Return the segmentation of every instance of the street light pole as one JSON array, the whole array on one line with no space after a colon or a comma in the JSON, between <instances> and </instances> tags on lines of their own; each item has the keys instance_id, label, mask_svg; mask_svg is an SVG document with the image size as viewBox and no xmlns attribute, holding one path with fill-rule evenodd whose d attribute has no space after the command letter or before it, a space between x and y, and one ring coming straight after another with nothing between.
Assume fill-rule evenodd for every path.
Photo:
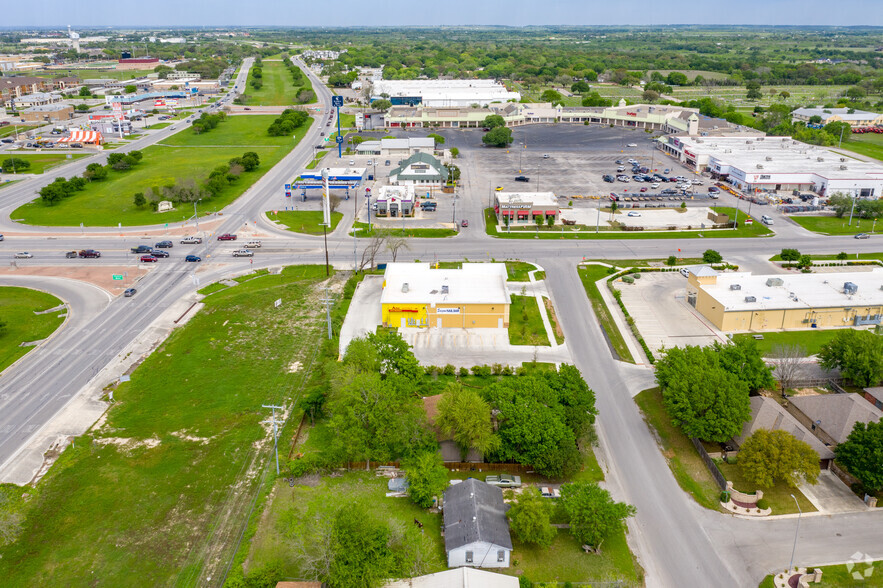
<instances>
[{"instance_id":1,"label":"street light pole","mask_svg":"<svg viewBox=\"0 0 883 588\"><path fill-rule=\"evenodd\" d=\"M198 219L197 204L201 199L196 200L198 201L194 201L194 213L196 225L196 227L197 235L200 232L198 223Z\"/></svg>"},{"instance_id":2,"label":"street light pole","mask_svg":"<svg viewBox=\"0 0 883 588\"><path fill-rule=\"evenodd\" d=\"M849 219L848 226L851 226L851 222L853 217L855 202L856 198L854 197L855 196L851 197L852 202L850 211L850 215Z\"/></svg>"},{"instance_id":3,"label":"street light pole","mask_svg":"<svg viewBox=\"0 0 883 588\"><path fill-rule=\"evenodd\" d=\"M789 564L788 570L789 574L793 567L793 563L795 554L799 531L800 519L802 515L802 511L796 498L793 493L791 496L794 500L796 505L799 513L797 521L797 525L795 533L795 537L791 556L791 560Z\"/></svg>"}]
</instances>

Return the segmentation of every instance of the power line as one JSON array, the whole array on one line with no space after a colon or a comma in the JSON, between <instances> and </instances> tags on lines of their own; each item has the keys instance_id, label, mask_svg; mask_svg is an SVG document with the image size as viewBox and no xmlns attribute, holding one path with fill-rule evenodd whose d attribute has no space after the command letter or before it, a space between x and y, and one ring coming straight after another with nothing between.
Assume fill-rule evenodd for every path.
<instances>
[{"instance_id":1,"label":"power line","mask_svg":"<svg viewBox=\"0 0 883 588\"><path fill-rule=\"evenodd\" d=\"M263 408L270 408L273 410L273 414L271 418L261 422L273 425L274 445L277 476L279 475L278 444L278 428L277 426L280 422L284 424L284 421L277 421L275 414L276 409L284 410L284 407L273 405L262 405Z\"/></svg>"},{"instance_id":2,"label":"power line","mask_svg":"<svg viewBox=\"0 0 883 588\"><path fill-rule=\"evenodd\" d=\"M332 337L332 326L330 312L331 307L334 302L334 300L330 293L330 288L326 286L323 289L323 291L326 296L319 301L324 304L326 309L327 335L329 341Z\"/></svg>"}]
</instances>

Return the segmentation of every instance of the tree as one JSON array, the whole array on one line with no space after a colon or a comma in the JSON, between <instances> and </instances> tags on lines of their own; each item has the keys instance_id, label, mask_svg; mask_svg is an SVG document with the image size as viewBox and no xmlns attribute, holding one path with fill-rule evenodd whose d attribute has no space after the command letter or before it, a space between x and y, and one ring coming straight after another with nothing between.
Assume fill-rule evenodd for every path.
<instances>
[{"instance_id":1,"label":"tree","mask_svg":"<svg viewBox=\"0 0 883 588\"><path fill-rule=\"evenodd\" d=\"M874 493L883 488L883 421L865 423L857 422L846 440L835 448L835 454L837 462L844 466L848 471L860 481L868 493Z\"/></svg>"},{"instance_id":2,"label":"tree","mask_svg":"<svg viewBox=\"0 0 883 588\"><path fill-rule=\"evenodd\" d=\"M139 192L134 195L133 201L135 206L139 208L143 208L147 204L147 200L142 192Z\"/></svg>"},{"instance_id":3,"label":"tree","mask_svg":"<svg viewBox=\"0 0 883 588\"><path fill-rule=\"evenodd\" d=\"M465 388L458 383L451 383L447 387L438 403L438 412L435 422L436 427L445 435L453 439L460 449L461 457L464 461L470 449L474 448L483 454L495 451L500 447L500 438L494 435L490 406L474 388Z\"/></svg>"},{"instance_id":4,"label":"tree","mask_svg":"<svg viewBox=\"0 0 883 588\"><path fill-rule=\"evenodd\" d=\"M85 112L89 110L90 106L86 104L78 104L74 107L76 111L81 112Z\"/></svg>"},{"instance_id":5,"label":"tree","mask_svg":"<svg viewBox=\"0 0 883 588\"><path fill-rule=\"evenodd\" d=\"M79 91L78 96L86 98L91 97L91 93L90 89L86 86L82 86Z\"/></svg>"},{"instance_id":6,"label":"tree","mask_svg":"<svg viewBox=\"0 0 883 588\"><path fill-rule=\"evenodd\" d=\"M780 258L784 261L797 261L800 257L800 253L797 249L789 248L783 248L780 253Z\"/></svg>"},{"instance_id":7,"label":"tree","mask_svg":"<svg viewBox=\"0 0 883 588\"><path fill-rule=\"evenodd\" d=\"M673 266L677 265L677 258L675 255L671 255L666 259L666 264L669 266Z\"/></svg>"},{"instance_id":8,"label":"tree","mask_svg":"<svg viewBox=\"0 0 883 588\"><path fill-rule=\"evenodd\" d=\"M510 529L517 538L523 543L536 545L543 548L548 548L558 532L556 528L551 526L550 517L551 505L548 499L542 497L538 488L530 487L523 490L517 497L514 503L507 513Z\"/></svg>"},{"instance_id":9,"label":"tree","mask_svg":"<svg viewBox=\"0 0 883 588\"><path fill-rule=\"evenodd\" d=\"M387 111L392 105L391 101L384 99L380 99L372 102L371 105L372 108L383 112Z\"/></svg>"},{"instance_id":10,"label":"tree","mask_svg":"<svg viewBox=\"0 0 883 588\"><path fill-rule=\"evenodd\" d=\"M450 152L453 159L456 159L459 155L459 149L455 147L454 147L450 149Z\"/></svg>"},{"instance_id":11,"label":"tree","mask_svg":"<svg viewBox=\"0 0 883 588\"><path fill-rule=\"evenodd\" d=\"M4 160L0 161L0 168L6 172L4 173L23 172L31 168L31 162L27 160L15 157L11 157Z\"/></svg>"},{"instance_id":12,"label":"tree","mask_svg":"<svg viewBox=\"0 0 883 588\"><path fill-rule=\"evenodd\" d=\"M686 346L668 349L657 363L656 378L662 389L664 405L674 425L678 427L688 436L708 441L721 442L727 441L740 433L743 425L750 417L749 393L747 384L721 366L719 354L711 347Z\"/></svg>"},{"instance_id":13,"label":"tree","mask_svg":"<svg viewBox=\"0 0 883 588\"><path fill-rule=\"evenodd\" d=\"M799 345L775 345L772 350L771 356L774 362L774 373L781 386L783 396L786 390L793 388L795 384L799 379L803 371L803 361L807 356L807 352L805 348Z\"/></svg>"},{"instance_id":14,"label":"tree","mask_svg":"<svg viewBox=\"0 0 883 588\"><path fill-rule=\"evenodd\" d=\"M138 88L134 85L129 84L131 85L126 85L124 88L124 92L127 94L131 94L136 92Z\"/></svg>"},{"instance_id":15,"label":"tree","mask_svg":"<svg viewBox=\"0 0 883 588\"><path fill-rule=\"evenodd\" d=\"M512 130L506 127L502 126L491 129L491 130L482 137L482 142L488 145L499 147L507 147L512 141Z\"/></svg>"},{"instance_id":16,"label":"tree","mask_svg":"<svg viewBox=\"0 0 883 588\"><path fill-rule=\"evenodd\" d=\"M613 105L611 99L602 98L598 92L591 92L582 98L581 102L582 106L587 107L604 107Z\"/></svg>"},{"instance_id":17,"label":"tree","mask_svg":"<svg viewBox=\"0 0 883 588\"><path fill-rule=\"evenodd\" d=\"M504 118L501 115L495 114L489 115L484 119L483 124L484 128L493 129L497 127L504 127L506 123Z\"/></svg>"},{"instance_id":18,"label":"tree","mask_svg":"<svg viewBox=\"0 0 883 588\"><path fill-rule=\"evenodd\" d=\"M828 204L834 210L836 218L841 218L853 208L854 199L848 195L840 193L836 193L829 195Z\"/></svg>"},{"instance_id":19,"label":"tree","mask_svg":"<svg viewBox=\"0 0 883 588\"><path fill-rule=\"evenodd\" d=\"M840 141L842 132L842 139L847 141L850 139L852 132L852 128L849 123L841 121L834 121L824 126L823 130L838 141Z\"/></svg>"},{"instance_id":20,"label":"tree","mask_svg":"<svg viewBox=\"0 0 883 588\"><path fill-rule=\"evenodd\" d=\"M675 86L675 85L682 86L688 85L688 80L687 75L681 72L674 71L670 72L666 78L666 82L670 85Z\"/></svg>"},{"instance_id":21,"label":"tree","mask_svg":"<svg viewBox=\"0 0 883 588\"><path fill-rule=\"evenodd\" d=\"M854 86L849 88L846 92L846 96L852 101L858 100L867 96L867 93L865 89L859 86Z\"/></svg>"},{"instance_id":22,"label":"tree","mask_svg":"<svg viewBox=\"0 0 883 588\"><path fill-rule=\"evenodd\" d=\"M388 237L386 244L387 250L391 253L392 261L395 262L398 254L400 250L408 250L409 246L407 240L401 237Z\"/></svg>"},{"instance_id":23,"label":"tree","mask_svg":"<svg viewBox=\"0 0 883 588\"><path fill-rule=\"evenodd\" d=\"M789 431L758 429L742 443L738 456L738 463L745 478L763 488L770 488L780 481L784 482L791 487L796 487L800 480L804 479L811 484L816 484L820 472L819 457L809 444L796 438Z\"/></svg>"},{"instance_id":24,"label":"tree","mask_svg":"<svg viewBox=\"0 0 883 588\"><path fill-rule=\"evenodd\" d=\"M722 255L718 251L711 249L707 249L703 254L703 262L711 264L720 264L723 260Z\"/></svg>"},{"instance_id":25,"label":"tree","mask_svg":"<svg viewBox=\"0 0 883 588\"><path fill-rule=\"evenodd\" d=\"M762 98L762 92L758 89L749 89L746 94L746 98L749 100L757 100Z\"/></svg>"},{"instance_id":26,"label":"tree","mask_svg":"<svg viewBox=\"0 0 883 588\"><path fill-rule=\"evenodd\" d=\"M541 95L540 100L543 102L549 102L554 105L562 102L563 98L562 94L556 90L552 89L549 89L544 91Z\"/></svg>"},{"instance_id":27,"label":"tree","mask_svg":"<svg viewBox=\"0 0 883 588\"><path fill-rule=\"evenodd\" d=\"M802 254L798 260L796 268L801 269L807 269L811 268L813 264L811 255L806 254Z\"/></svg>"},{"instance_id":28,"label":"tree","mask_svg":"<svg viewBox=\"0 0 883 588\"><path fill-rule=\"evenodd\" d=\"M782 91L779 93L779 97L783 100L789 99L791 95L790 92L786 91Z\"/></svg>"},{"instance_id":29,"label":"tree","mask_svg":"<svg viewBox=\"0 0 883 588\"><path fill-rule=\"evenodd\" d=\"M818 355L820 365L827 370L839 368L842 376L850 380L857 386L866 387L878 385L883 378L883 337L870 331L847 329L840 329L832 340L823 345Z\"/></svg>"},{"instance_id":30,"label":"tree","mask_svg":"<svg viewBox=\"0 0 883 588\"><path fill-rule=\"evenodd\" d=\"M580 80L571 85L571 92L577 94L582 94L590 91L590 86L586 81Z\"/></svg>"},{"instance_id":31,"label":"tree","mask_svg":"<svg viewBox=\"0 0 883 588\"><path fill-rule=\"evenodd\" d=\"M576 482L564 484L561 488L561 505L569 521L571 533L579 544L592 546L598 553L604 539L612 534L619 532L623 527L625 519L636 514L634 506L613 501L608 491L601 488L594 482Z\"/></svg>"},{"instance_id":32,"label":"tree","mask_svg":"<svg viewBox=\"0 0 883 588\"><path fill-rule=\"evenodd\" d=\"M396 374L404 376L414 382L422 372L416 359L407 342L396 332L387 332L378 333L369 333L367 339L377 350L378 357L380 361L380 373L385 376L391 374Z\"/></svg>"},{"instance_id":33,"label":"tree","mask_svg":"<svg viewBox=\"0 0 883 588\"><path fill-rule=\"evenodd\" d=\"M431 133L426 136L435 140L436 145L443 145L445 142L445 138L442 136L436 133Z\"/></svg>"},{"instance_id":34,"label":"tree","mask_svg":"<svg viewBox=\"0 0 883 588\"><path fill-rule=\"evenodd\" d=\"M378 587L385 583L395 565L395 557L390 547L390 533L387 525L376 519L364 508L355 504L348 504L339 511L334 518L330 540L331 560L326 581L332 587L357 587L371 588Z\"/></svg>"},{"instance_id":35,"label":"tree","mask_svg":"<svg viewBox=\"0 0 883 588\"><path fill-rule=\"evenodd\" d=\"M642 95L642 99L647 102L653 102L660 98L660 94L653 90L645 90Z\"/></svg>"},{"instance_id":36,"label":"tree","mask_svg":"<svg viewBox=\"0 0 883 588\"><path fill-rule=\"evenodd\" d=\"M764 388L773 388L775 382L772 376L772 370L764 361L754 339L748 338L741 338L726 344L715 342L712 349L718 356L720 366L746 384L751 393Z\"/></svg>"},{"instance_id":37,"label":"tree","mask_svg":"<svg viewBox=\"0 0 883 588\"><path fill-rule=\"evenodd\" d=\"M426 451L403 463L403 468L407 477L408 485L407 493L414 503L423 508L430 508L435 502L434 498L441 496L448 485L448 472L443 463L441 454L436 451Z\"/></svg>"}]
</instances>

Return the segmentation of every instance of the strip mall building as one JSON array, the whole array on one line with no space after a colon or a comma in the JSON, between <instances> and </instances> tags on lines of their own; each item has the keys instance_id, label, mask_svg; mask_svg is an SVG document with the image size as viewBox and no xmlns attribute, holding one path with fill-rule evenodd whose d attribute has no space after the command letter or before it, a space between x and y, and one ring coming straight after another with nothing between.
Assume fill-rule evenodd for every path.
<instances>
[{"instance_id":1,"label":"strip mall building","mask_svg":"<svg viewBox=\"0 0 883 588\"><path fill-rule=\"evenodd\" d=\"M409 328L508 328L510 300L506 285L507 274L505 264L485 263L464 263L460 269L433 269L429 263L389 263L386 268L381 296L382 324L386 327Z\"/></svg>"}]
</instances>

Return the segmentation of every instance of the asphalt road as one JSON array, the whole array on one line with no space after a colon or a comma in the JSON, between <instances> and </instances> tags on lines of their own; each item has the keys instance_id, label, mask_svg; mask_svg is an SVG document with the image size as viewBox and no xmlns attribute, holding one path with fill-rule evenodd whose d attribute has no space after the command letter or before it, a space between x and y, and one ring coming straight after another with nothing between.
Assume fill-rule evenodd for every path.
<instances>
[{"instance_id":1,"label":"asphalt road","mask_svg":"<svg viewBox=\"0 0 883 588\"><path fill-rule=\"evenodd\" d=\"M600 445L610 464L608 483L616 498L637 505L637 515L630 523L630 541L646 571L649 586L755 586L763 575L788 564L795 520L746 521L701 509L679 489L631 397L653 381L650 369L614 362L593 316L574 265L582 258L656 258L674 254L692 258L713 247L730 259L748 259L761 268L764 260L785 246L821 253L879 251L876 238L860 242L849 237L819 237L776 215L776 237L751 239L702 238L666 240L493 240L483 232L481 211L487 200L485 180L475 177L468 151L481 148L470 133L444 132L449 146L460 146L465 180L461 188L457 216L471 219L471 226L452 239L414 239L398 259L481 260L515 258L534 261L546 268L549 288L576 364L598 396ZM0 378L0 464L8 459L107 363L175 301L196 289L189 276L195 265L180 262L181 254L193 252L207 259L199 269L204 282L251 266L249 261L234 261L226 256L236 244L207 241L192 248L175 244L171 259L163 259L140 281L136 297L103 303L77 285L64 293L74 311L64 329ZM3 248L32 250L36 257L19 263L45 264L45 255L59 265L135 263L125 251L141 238L136 230L123 230L131 236L120 238L118 229L107 229L103 237L81 237L79 228L49 230L56 238L39 237L46 229L23 227L8 220L9 210L32 198L35 189L58 175L70 175L96 159L86 158L39 178L0 190L0 230L33 233L34 237L16 237L25 245ZM804 517L796 563L813 564L847 560L856 550L883 559L880 535L883 511L864 514ZM281 185L309 160L324 124L317 122L298 146L228 209L217 232L236 232L242 225L278 203ZM253 268L324 261L323 238L290 234L260 220L261 228L274 234L255 255ZM581 149L608 149L623 141L611 133L606 147L593 140L583 145L582 127L554 126L554 142L546 126L518 129L536 149L559 150L563 131ZM353 241L341 228L328 239L329 257L341 268L353 264ZM101 249L100 260L65 260L62 252L82 248ZM331 92L307 70L323 108L317 121L325 121ZM165 136L162 132L127 147L140 148Z\"/></svg>"}]
</instances>

